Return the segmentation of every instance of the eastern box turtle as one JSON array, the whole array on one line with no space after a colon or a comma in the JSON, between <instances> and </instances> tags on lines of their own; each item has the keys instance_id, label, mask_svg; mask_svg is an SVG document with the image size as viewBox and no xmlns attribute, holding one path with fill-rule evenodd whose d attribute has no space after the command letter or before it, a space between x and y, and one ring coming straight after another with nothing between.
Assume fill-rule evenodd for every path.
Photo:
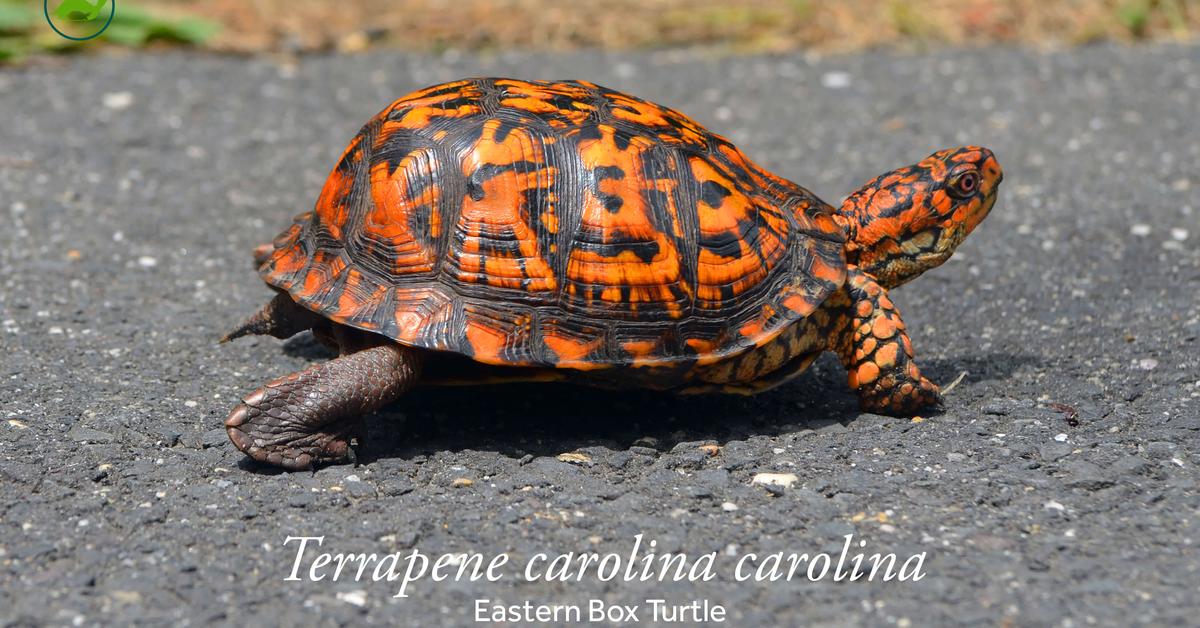
<instances>
[{"instance_id":1,"label":"eastern box turtle","mask_svg":"<svg viewBox=\"0 0 1200 628\"><path fill-rule=\"evenodd\" d=\"M364 125L345 150L311 210L273 241L254 251L259 274L279 294L225 339L258 333L285 339L307 329L341 356L267 383L242 401L224 423L235 446L256 460L292 469L352 459L351 438L359 434L363 416L398 398L414 384L566 380L611 387L636 386L683 392L758 393L798 376L826 349L840 356L864 409L903 416L940 402L938 387L920 374L904 324L887 291L942 263L993 208L1003 172L989 149L971 146L948 149L871 180L835 209L801 186L761 169L732 144L677 111L584 81L546 82L491 78L462 80L430 87L397 100Z\"/></svg>"}]
</instances>

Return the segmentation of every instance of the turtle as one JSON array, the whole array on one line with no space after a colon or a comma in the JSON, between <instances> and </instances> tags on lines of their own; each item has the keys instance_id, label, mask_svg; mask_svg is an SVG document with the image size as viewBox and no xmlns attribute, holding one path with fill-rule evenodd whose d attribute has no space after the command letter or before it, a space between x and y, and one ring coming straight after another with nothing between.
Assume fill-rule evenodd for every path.
<instances>
[{"instance_id":1,"label":"turtle","mask_svg":"<svg viewBox=\"0 0 1200 628\"><path fill-rule=\"evenodd\" d=\"M273 242L254 249L255 267L276 296L221 340L256 334L285 339L308 330L338 356L268 382L238 403L224 423L233 445L256 461L294 470L354 460L365 416L398 399L415 384L454 385L508 382L565 381L616 389L636 387L681 393L757 394L795 379L824 351L836 352L864 411L907 417L942 403L939 388L922 374L890 290L943 263L992 209L1004 174L993 152L979 145L950 148L869 180L835 208L805 188L758 166L731 142L674 109L586 81L472 78L435 85L397 99L361 127L340 156L311 211L299 215Z\"/></svg>"}]
</instances>

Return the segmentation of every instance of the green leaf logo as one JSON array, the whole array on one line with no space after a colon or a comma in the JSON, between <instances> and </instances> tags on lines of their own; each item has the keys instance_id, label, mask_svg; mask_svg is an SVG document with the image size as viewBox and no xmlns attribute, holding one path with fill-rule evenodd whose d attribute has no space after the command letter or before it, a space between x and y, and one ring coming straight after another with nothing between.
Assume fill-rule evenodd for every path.
<instances>
[{"instance_id":1,"label":"green leaf logo","mask_svg":"<svg viewBox=\"0 0 1200 628\"><path fill-rule=\"evenodd\" d=\"M58 6L54 12L55 16L61 19L76 22L83 22L92 20L98 17L103 9L107 4L108 0L63 0Z\"/></svg>"},{"instance_id":2,"label":"green leaf logo","mask_svg":"<svg viewBox=\"0 0 1200 628\"><path fill-rule=\"evenodd\" d=\"M95 38L107 30L112 23L115 16L117 0L60 0L52 11L50 7L51 0L43 0L43 13L50 28L61 37L76 42L86 41ZM94 32L82 33L81 30L93 30ZM1 5L9 0L0 0Z\"/></svg>"}]
</instances>

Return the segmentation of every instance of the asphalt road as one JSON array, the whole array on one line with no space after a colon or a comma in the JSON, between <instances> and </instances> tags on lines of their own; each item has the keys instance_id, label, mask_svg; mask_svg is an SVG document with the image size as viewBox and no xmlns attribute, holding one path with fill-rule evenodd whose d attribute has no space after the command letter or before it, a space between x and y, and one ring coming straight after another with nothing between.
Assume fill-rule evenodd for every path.
<instances>
[{"instance_id":1,"label":"asphalt road","mask_svg":"<svg viewBox=\"0 0 1200 628\"><path fill-rule=\"evenodd\" d=\"M1200 47L1091 47L1050 54L1001 49L891 56L706 58L703 54L317 57L294 63L182 55L84 58L0 74L0 624L464 624L473 620L475 600L639 604L648 623L646 598L720 603L730 625L1184 625L1200 614L1200 448ZM418 391L372 419L361 465L287 474L244 462L219 428L231 405L265 380L327 357L311 339L256 339L219 347L215 340L270 295L251 270L250 251L312 205L325 175L360 124L392 99L414 88L465 75L586 78L680 108L735 141L753 158L837 203L865 179L949 145L978 142L995 150L1007 172L998 206L952 261L895 293L927 375L944 384L967 372L941 412L918 423L860 414L831 356L793 385L753 399L692 399L547 386ZM323 536L329 552L508 553L499 582L414 581L406 598L394 598L399 581L287 581L297 551L287 535ZM629 552L639 532L661 552L719 553L710 582L529 581L521 569L538 552ZM838 552L847 533L871 552L926 553L921 581L735 581L734 565L745 554ZM750 481L761 472L796 474L794 485L769 490Z\"/></svg>"}]
</instances>

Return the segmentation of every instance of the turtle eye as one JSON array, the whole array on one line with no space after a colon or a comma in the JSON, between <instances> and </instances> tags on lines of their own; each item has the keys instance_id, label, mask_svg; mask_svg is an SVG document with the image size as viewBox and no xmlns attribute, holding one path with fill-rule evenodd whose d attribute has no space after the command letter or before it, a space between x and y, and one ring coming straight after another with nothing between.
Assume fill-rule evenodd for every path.
<instances>
[{"instance_id":1,"label":"turtle eye","mask_svg":"<svg viewBox=\"0 0 1200 628\"><path fill-rule=\"evenodd\" d=\"M973 171L968 171L956 177L952 182L950 188L957 196L964 197L969 196L975 192L979 184L979 176L977 172Z\"/></svg>"}]
</instances>

